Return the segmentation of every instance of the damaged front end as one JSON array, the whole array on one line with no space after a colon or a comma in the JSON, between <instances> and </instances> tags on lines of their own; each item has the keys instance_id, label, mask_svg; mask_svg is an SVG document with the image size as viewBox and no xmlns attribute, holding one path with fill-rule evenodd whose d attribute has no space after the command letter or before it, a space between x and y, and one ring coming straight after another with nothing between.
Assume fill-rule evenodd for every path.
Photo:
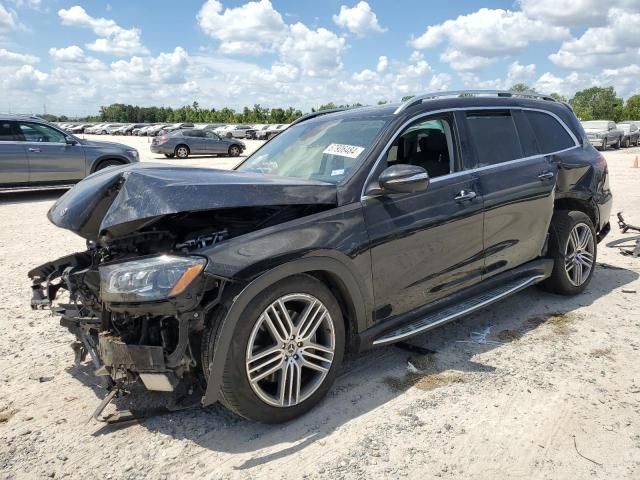
<instances>
[{"instance_id":1,"label":"damaged front end","mask_svg":"<svg viewBox=\"0 0 640 480\"><path fill-rule=\"evenodd\" d=\"M33 309L49 308L60 317L60 323L76 336L73 346L77 363L90 356L97 374L107 379L111 393L127 390L133 384L142 384L149 391L172 392L178 397L192 397L206 387L201 349L208 329L213 329L212 314L232 285L239 287L242 283L208 268L216 245L241 235L317 212L335 205L335 187L317 182L285 181L279 178L212 170L140 165L108 169L85 179L59 199L49 212L49 219L57 226L68 229L87 239L87 250L42 265L30 271Z\"/></svg>"}]
</instances>

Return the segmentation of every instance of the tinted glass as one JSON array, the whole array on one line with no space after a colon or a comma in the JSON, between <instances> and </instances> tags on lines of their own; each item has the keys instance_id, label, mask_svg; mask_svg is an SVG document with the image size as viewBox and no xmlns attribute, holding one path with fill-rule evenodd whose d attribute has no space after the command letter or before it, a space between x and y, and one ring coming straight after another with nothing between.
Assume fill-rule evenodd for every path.
<instances>
[{"instance_id":1,"label":"tinted glass","mask_svg":"<svg viewBox=\"0 0 640 480\"><path fill-rule=\"evenodd\" d=\"M536 136L538 144L542 154L546 154L566 149L575 146L574 142L563 126L557 120L551 116L542 112L526 111L525 113Z\"/></svg>"},{"instance_id":2,"label":"tinted glass","mask_svg":"<svg viewBox=\"0 0 640 480\"><path fill-rule=\"evenodd\" d=\"M0 141L12 141L16 140L15 136L13 131L12 122L4 121L0 121Z\"/></svg>"},{"instance_id":3,"label":"tinted glass","mask_svg":"<svg viewBox=\"0 0 640 480\"><path fill-rule=\"evenodd\" d=\"M517 129L524 157L528 157L537 155L540 153L535 135L531 125L526 117L524 112L520 110L513 110L512 113Z\"/></svg>"},{"instance_id":4,"label":"tinted glass","mask_svg":"<svg viewBox=\"0 0 640 480\"><path fill-rule=\"evenodd\" d=\"M510 112L490 111L479 111L467 113L467 122L471 139L475 147L478 158L479 167L497 164L508 161L523 158L524 154L520 143L515 124Z\"/></svg>"},{"instance_id":5,"label":"tinted glass","mask_svg":"<svg viewBox=\"0 0 640 480\"><path fill-rule=\"evenodd\" d=\"M24 123L20 122L18 125L26 142L41 142L62 143L66 143L66 139L64 134L46 125L33 123Z\"/></svg>"}]
</instances>

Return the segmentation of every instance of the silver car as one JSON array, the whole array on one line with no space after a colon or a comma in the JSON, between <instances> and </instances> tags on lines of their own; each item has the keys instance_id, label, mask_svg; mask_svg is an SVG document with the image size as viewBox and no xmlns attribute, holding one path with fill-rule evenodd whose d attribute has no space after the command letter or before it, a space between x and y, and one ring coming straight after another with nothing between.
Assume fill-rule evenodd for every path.
<instances>
[{"instance_id":1,"label":"silver car","mask_svg":"<svg viewBox=\"0 0 640 480\"><path fill-rule=\"evenodd\" d=\"M128 146L114 143L90 141L78 138L39 118L14 115L0 115L0 189L31 188L45 186L61 186L75 183L92 173L107 167L132 163L140 161L138 151Z\"/></svg>"},{"instance_id":2,"label":"silver car","mask_svg":"<svg viewBox=\"0 0 640 480\"><path fill-rule=\"evenodd\" d=\"M640 122L624 121L617 124L624 134L622 142L622 147L636 146L640 146L640 130L639 128Z\"/></svg>"},{"instance_id":3,"label":"silver car","mask_svg":"<svg viewBox=\"0 0 640 480\"><path fill-rule=\"evenodd\" d=\"M183 159L194 154L209 154L226 155L234 157L238 156L244 151L246 147L244 143L238 140L222 138L215 133L209 130L195 129L185 129L173 131L153 139L150 148L152 153L163 154L168 158L178 157Z\"/></svg>"},{"instance_id":4,"label":"silver car","mask_svg":"<svg viewBox=\"0 0 640 480\"><path fill-rule=\"evenodd\" d=\"M590 121L582 121L581 123L590 142L594 147L598 147L604 150L609 146L619 149L622 145L622 141L624 134L624 132L616 126L615 122L604 120L594 120Z\"/></svg>"}]
</instances>

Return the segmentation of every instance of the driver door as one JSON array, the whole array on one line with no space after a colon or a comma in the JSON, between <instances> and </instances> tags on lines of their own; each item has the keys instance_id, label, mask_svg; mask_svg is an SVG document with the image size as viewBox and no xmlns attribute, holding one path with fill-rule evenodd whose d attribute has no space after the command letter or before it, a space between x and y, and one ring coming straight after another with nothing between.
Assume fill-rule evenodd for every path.
<instances>
[{"instance_id":1,"label":"driver door","mask_svg":"<svg viewBox=\"0 0 640 480\"><path fill-rule=\"evenodd\" d=\"M86 174L86 166L84 148L79 142L73 145L67 144L66 137L64 133L45 124L19 121L18 127L29 161L29 183L39 183L73 182L84 178Z\"/></svg>"},{"instance_id":2,"label":"driver door","mask_svg":"<svg viewBox=\"0 0 640 480\"><path fill-rule=\"evenodd\" d=\"M375 321L406 313L481 280L484 266L483 251L483 202L476 175L471 171L473 158L458 141L458 128L452 114L421 118L405 129L395 140L370 178L374 181L387 166L398 164L422 165L430 176L430 185L426 191L413 193L388 193L363 197L363 209L370 240L376 316Z\"/></svg>"},{"instance_id":3,"label":"driver door","mask_svg":"<svg viewBox=\"0 0 640 480\"><path fill-rule=\"evenodd\" d=\"M225 143L221 139L218 135L211 131L205 130L205 137L206 153L216 154L220 154L227 153L227 147Z\"/></svg>"}]
</instances>

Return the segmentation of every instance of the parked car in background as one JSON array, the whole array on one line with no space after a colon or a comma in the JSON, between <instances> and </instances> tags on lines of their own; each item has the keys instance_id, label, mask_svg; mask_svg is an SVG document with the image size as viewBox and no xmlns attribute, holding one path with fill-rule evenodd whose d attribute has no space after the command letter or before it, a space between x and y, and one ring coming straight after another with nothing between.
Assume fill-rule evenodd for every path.
<instances>
[{"instance_id":1,"label":"parked car in background","mask_svg":"<svg viewBox=\"0 0 640 480\"><path fill-rule=\"evenodd\" d=\"M241 125L236 125L235 127L228 130L226 135L228 138L229 134L234 138L245 138L246 136L246 132L252 129L252 126L244 124L239 124Z\"/></svg>"},{"instance_id":2,"label":"parked car in background","mask_svg":"<svg viewBox=\"0 0 640 480\"><path fill-rule=\"evenodd\" d=\"M0 118L0 189L64 185L75 183L93 172L112 166L139 162L138 150L126 145L91 141L78 138L56 126L36 117L2 114Z\"/></svg>"},{"instance_id":3,"label":"parked car in background","mask_svg":"<svg viewBox=\"0 0 640 480\"><path fill-rule=\"evenodd\" d=\"M88 249L31 269L32 308L48 306L77 339L76 350L84 348L117 389L147 391L193 392L203 406L220 402L241 417L268 423L288 422L312 409L326 395L339 372L345 353L360 352L409 339L504 299L535 284L555 294L576 295L585 291L597 269L597 244L609 233L612 202L606 159L586 142L585 133L568 105L528 92L524 99L515 92L491 92L478 96L444 92L413 97L406 103L311 113L265 144L232 171L140 164L109 172L94 181L81 183L53 206L48 219L86 239ZM66 290L59 303L54 302L58 289Z\"/></svg>"},{"instance_id":4,"label":"parked car in background","mask_svg":"<svg viewBox=\"0 0 640 480\"><path fill-rule=\"evenodd\" d=\"M153 128L154 127L158 125L154 122L153 124L149 124L139 128L133 129L132 134L138 136L146 136L149 129Z\"/></svg>"},{"instance_id":5,"label":"parked car in background","mask_svg":"<svg viewBox=\"0 0 640 480\"><path fill-rule=\"evenodd\" d=\"M617 149L621 148L624 132L616 126L615 122L604 120L593 120L591 121L582 121L581 123L587 135L589 141L594 147L598 147L605 151L608 146L612 146Z\"/></svg>"},{"instance_id":6,"label":"parked car in background","mask_svg":"<svg viewBox=\"0 0 640 480\"><path fill-rule=\"evenodd\" d=\"M232 137L231 130L232 130L237 126L234 124L226 124L228 125L223 125L213 130L213 131L221 137L225 138L229 138Z\"/></svg>"},{"instance_id":7,"label":"parked car in background","mask_svg":"<svg viewBox=\"0 0 640 480\"><path fill-rule=\"evenodd\" d=\"M165 124L159 124L147 129L145 132L146 136L153 137L157 135L166 128L170 126L171 125Z\"/></svg>"},{"instance_id":8,"label":"parked car in background","mask_svg":"<svg viewBox=\"0 0 640 480\"><path fill-rule=\"evenodd\" d=\"M640 122L624 121L617 124L618 128L619 128L623 131L623 135L622 144L623 147L636 146L640 145L640 130L638 125Z\"/></svg>"},{"instance_id":9,"label":"parked car in background","mask_svg":"<svg viewBox=\"0 0 640 480\"><path fill-rule=\"evenodd\" d=\"M211 124L204 124L198 125L194 128L206 130L211 130L213 131L225 125L223 124L218 123L215 123Z\"/></svg>"},{"instance_id":10,"label":"parked car in background","mask_svg":"<svg viewBox=\"0 0 640 480\"><path fill-rule=\"evenodd\" d=\"M168 125L163 128L159 131L159 134L165 134L172 131L182 129L188 128L192 129L194 128L194 124L189 122L178 122L180 123L176 123Z\"/></svg>"},{"instance_id":11,"label":"parked car in background","mask_svg":"<svg viewBox=\"0 0 640 480\"><path fill-rule=\"evenodd\" d=\"M117 134L129 136L131 136L134 129L143 127L147 124L141 123L133 123L124 126L119 129Z\"/></svg>"},{"instance_id":12,"label":"parked car in background","mask_svg":"<svg viewBox=\"0 0 640 480\"><path fill-rule=\"evenodd\" d=\"M119 123L114 123L116 124L111 124L105 127L102 133L105 134L111 135L115 135L126 125Z\"/></svg>"},{"instance_id":13,"label":"parked car in background","mask_svg":"<svg viewBox=\"0 0 640 480\"><path fill-rule=\"evenodd\" d=\"M263 140L268 140L274 137L289 127L289 124L279 124L275 125L271 125L267 129L256 132L256 138Z\"/></svg>"},{"instance_id":14,"label":"parked car in background","mask_svg":"<svg viewBox=\"0 0 640 480\"><path fill-rule=\"evenodd\" d=\"M75 134L80 134L85 132L85 129L89 128L93 125L91 124L79 124L68 129L69 132Z\"/></svg>"},{"instance_id":15,"label":"parked car in background","mask_svg":"<svg viewBox=\"0 0 640 480\"><path fill-rule=\"evenodd\" d=\"M180 129L163 134L154 138L150 147L152 153L164 154L167 158L171 158L175 157L183 159L191 155L208 154L227 155L233 157L237 157L244 151L246 147L244 143L238 140L222 138L215 133L209 130L197 129Z\"/></svg>"},{"instance_id":16,"label":"parked car in background","mask_svg":"<svg viewBox=\"0 0 640 480\"><path fill-rule=\"evenodd\" d=\"M250 129L245 132L245 138L250 139L257 139L257 132L264 131L265 131L271 126L267 124L268 125L255 125Z\"/></svg>"},{"instance_id":17,"label":"parked car in background","mask_svg":"<svg viewBox=\"0 0 640 480\"><path fill-rule=\"evenodd\" d=\"M89 134L94 134L101 128L105 125L107 125L104 123L96 123L98 124L94 124L89 127L85 128L85 129L84 133Z\"/></svg>"}]
</instances>

